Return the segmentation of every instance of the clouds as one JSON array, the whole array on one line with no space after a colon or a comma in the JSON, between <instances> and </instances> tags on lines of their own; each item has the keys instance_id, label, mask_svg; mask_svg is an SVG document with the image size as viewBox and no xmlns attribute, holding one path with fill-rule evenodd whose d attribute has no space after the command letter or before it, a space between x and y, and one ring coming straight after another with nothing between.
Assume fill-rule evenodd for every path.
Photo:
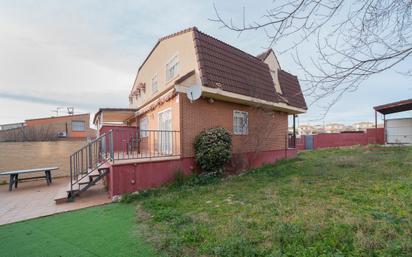
<instances>
[{"instance_id":1,"label":"clouds","mask_svg":"<svg viewBox=\"0 0 412 257\"><path fill-rule=\"evenodd\" d=\"M52 115L50 110L63 105L75 106L77 111L94 113L100 107L127 107L128 97L137 69L158 39L163 36L188 27L197 26L203 31L252 54L260 53L268 43L263 33L253 31L240 35L220 28L218 24L207 20L214 17L213 1L153 1L0 1L0 123L16 122L29 118ZM369 82L364 85L365 91L360 91L347 97L334 109L328 119L340 119L344 116L332 114L335 112L342 112L350 105L359 110L371 107L373 102L382 103L397 96L412 93L401 88L394 89L390 96L360 98L372 90L377 96L376 83L383 86L378 90L383 90L394 79L392 73L389 78L383 75L377 82ZM271 0L260 1L258 5L250 0L217 2L216 5L223 16L240 21L244 5L249 21L259 19L267 8L273 4ZM287 54L279 57L282 67L295 74L300 72ZM318 113L314 107L310 115L302 116L301 120L310 120ZM370 117L364 113L358 119ZM398 84L406 83L404 79L399 79Z\"/></svg>"}]
</instances>

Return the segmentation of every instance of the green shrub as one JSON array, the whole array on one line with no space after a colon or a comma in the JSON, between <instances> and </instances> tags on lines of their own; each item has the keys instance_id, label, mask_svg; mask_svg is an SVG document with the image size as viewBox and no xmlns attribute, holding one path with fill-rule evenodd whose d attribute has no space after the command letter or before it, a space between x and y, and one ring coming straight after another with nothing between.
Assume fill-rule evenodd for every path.
<instances>
[{"instance_id":1,"label":"green shrub","mask_svg":"<svg viewBox=\"0 0 412 257\"><path fill-rule=\"evenodd\" d=\"M232 153L232 144L231 137L229 133L225 128L217 127L202 132L196 137L194 146L195 152L195 158L198 165L203 172L214 174L220 174L223 172L224 166L231 159Z\"/></svg>"}]
</instances>

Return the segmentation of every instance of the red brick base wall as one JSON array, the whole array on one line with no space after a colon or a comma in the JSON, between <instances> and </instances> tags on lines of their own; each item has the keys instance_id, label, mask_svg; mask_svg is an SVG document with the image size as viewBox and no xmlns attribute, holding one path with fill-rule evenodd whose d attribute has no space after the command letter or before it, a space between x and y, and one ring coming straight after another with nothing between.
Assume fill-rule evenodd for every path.
<instances>
[{"instance_id":1,"label":"red brick base wall","mask_svg":"<svg viewBox=\"0 0 412 257\"><path fill-rule=\"evenodd\" d=\"M340 147L357 145L378 144L384 144L384 128L378 128L376 129L367 129L367 131L363 133L329 133L313 135L313 149L327 148L334 147ZM303 137L297 139L296 148L300 150L306 150L305 140L305 136L301 136Z\"/></svg>"},{"instance_id":2,"label":"red brick base wall","mask_svg":"<svg viewBox=\"0 0 412 257\"><path fill-rule=\"evenodd\" d=\"M186 175L190 175L195 169L195 165L194 158L184 158L176 160L158 161L142 163L117 164L111 165L110 172L107 178L108 190L111 197L129 192L133 192L146 189L155 188L171 182L175 179L175 175L178 170L182 170ZM274 163L278 160L295 156L297 152L294 148L287 150L279 150L262 152L257 155L253 153L248 153L243 156L249 163L249 167L258 167L264 164Z\"/></svg>"}]
</instances>

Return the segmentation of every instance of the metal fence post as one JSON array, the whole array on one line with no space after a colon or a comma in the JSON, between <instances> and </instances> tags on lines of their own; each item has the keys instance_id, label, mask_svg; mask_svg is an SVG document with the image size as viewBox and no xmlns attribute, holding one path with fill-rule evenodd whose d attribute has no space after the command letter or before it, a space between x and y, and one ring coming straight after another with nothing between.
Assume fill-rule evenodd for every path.
<instances>
[{"instance_id":1,"label":"metal fence post","mask_svg":"<svg viewBox=\"0 0 412 257\"><path fill-rule=\"evenodd\" d=\"M70 157L70 188L72 192L73 190L73 174L72 159L72 154Z\"/></svg>"},{"instance_id":2,"label":"metal fence post","mask_svg":"<svg viewBox=\"0 0 412 257\"><path fill-rule=\"evenodd\" d=\"M109 142L110 156L112 160L113 162L114 160L114 153L113 138L113 133L112 129L109 133Z\"/></svg>"}]
</instances>

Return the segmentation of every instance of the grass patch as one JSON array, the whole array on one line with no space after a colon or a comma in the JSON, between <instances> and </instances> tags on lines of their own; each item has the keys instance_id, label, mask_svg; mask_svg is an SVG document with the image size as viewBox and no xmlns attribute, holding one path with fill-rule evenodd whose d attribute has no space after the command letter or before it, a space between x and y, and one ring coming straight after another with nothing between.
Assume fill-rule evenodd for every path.
<instances>
[{"instance_id":1,"label":"grass patch","mask_svg":"<svg viewBox=\"0 0 412 257\"><path fill-rule=\"evenodd\" d=\"M135 206L123 204L112 204L103 206L90 208L17 223L0 226L0 255L10 257L30 256L31 257L73 257L104 256L112 257L135 256L154 256L154 253L150 246L144 243L136 232L136 227Z\"/></svg>"},{"instance_id":2,"label":"grass patch","mask_svg":"<svg viewBox=\"0 0 412 257\"><path fill-rule=\"evenodd\" d=\"M372 146L347 149L330 149L302 153L297 158L281 161L274 165L268 165L243 175L206 183L188 182L180 180L179 184L136 195L141 233L161 252L173 256L412 256L412 148L388 147Z\"/></svg>"}]
</instances>

